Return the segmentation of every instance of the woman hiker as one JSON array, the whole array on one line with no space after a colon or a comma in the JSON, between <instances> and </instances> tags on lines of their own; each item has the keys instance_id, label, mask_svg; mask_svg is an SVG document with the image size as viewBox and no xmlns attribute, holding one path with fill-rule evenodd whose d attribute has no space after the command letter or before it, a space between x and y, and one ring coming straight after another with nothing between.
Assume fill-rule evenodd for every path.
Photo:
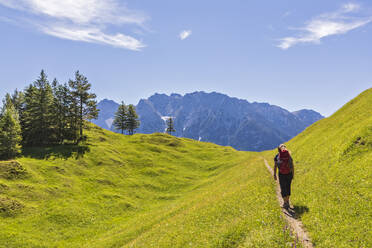
<instances>
[{"instance_id":1,"label":"woman hiker","mask_svg":"<svg viewBox=\"0 0 372 248\"><path fill-rule=\"evenodd\" d=\"M289 200L290 195L291 191L291 183L294 176L294 167L292 158L290 152L289 152L284 144L280 144L278 148L279 153L275 156L274 160L275 164L274 169L274 180L277 180L276 172L278 167L279 171L279 182L282 196L284 201L283 208L287 209L290 207Z\"/></svg>"}]
</instances>

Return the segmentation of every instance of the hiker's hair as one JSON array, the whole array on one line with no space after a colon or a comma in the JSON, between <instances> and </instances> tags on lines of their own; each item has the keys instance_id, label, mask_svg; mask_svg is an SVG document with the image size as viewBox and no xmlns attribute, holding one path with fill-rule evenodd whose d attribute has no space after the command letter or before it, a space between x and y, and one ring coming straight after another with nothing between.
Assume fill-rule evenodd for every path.
<instances>
[{"instance_id":1,"label":"hiker's hair","mask_svg":"<svg viewBox=\"0 0 372 248\"><path fill-rule=\"evenodd\" d=\"M285 144L280 144L278 147L278 151L280 152L282 147L285 147L286 148Z\"/></svg>"}]
</instances>

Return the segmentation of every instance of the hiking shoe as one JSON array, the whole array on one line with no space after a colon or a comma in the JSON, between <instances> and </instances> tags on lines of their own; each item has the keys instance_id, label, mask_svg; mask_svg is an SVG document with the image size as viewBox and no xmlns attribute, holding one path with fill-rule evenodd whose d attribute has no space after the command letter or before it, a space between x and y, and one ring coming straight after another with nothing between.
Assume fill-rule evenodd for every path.
<instances>
[{"instance_id":1,"label":"hiking shoe","mask_svg":"<svg viewBox=\"0 0 372 248\"><path fill-rule=\"evenodd\" d=\"M288 202L284 202L283 207L283 208L288 209L290 207Z\"/></svg>"}]
</instances>

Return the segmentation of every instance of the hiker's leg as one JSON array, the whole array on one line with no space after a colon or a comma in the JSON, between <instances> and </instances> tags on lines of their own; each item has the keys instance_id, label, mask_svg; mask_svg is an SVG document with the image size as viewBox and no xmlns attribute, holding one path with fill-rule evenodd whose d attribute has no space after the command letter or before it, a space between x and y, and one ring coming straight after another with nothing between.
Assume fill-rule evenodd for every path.
<instances>
[{"instance_id":1,"label":"hiker's leg","mask_svg":"<svg viewBox=\"0 0 372 248\"><path fill-rule=\"evenodd\" d=\"M281 193L281 194L284 200L285 195L284 194L284 181L282 176L279 172L278 174L279 178L279 182Z\"/></svg>"},{"instance_id":2,"label":"hiker's leg","mask_svg":"<svg viewBox=\"0 0 372 248\"><path fill-rule=\"evenodd\" d=\"M286 180L285 175L283 175L279 173L279 180L281 192L281 195L283 199L283 207L286 208L286 199L287 195L286 190Z\"/></svg>"},{"instance_id":3,"label":"hiker's leg","mask_svg":"<svg viewBox=\"0 0 372 248\"><path fill-rule=\"evenodd\" d=\"M283 184L284 182L283 188L284 192L283 192L284 197L283 198L285 205L289 207L289 200L290 192L291 176L289 175L284 175L283 178Z\"/></svg>"},{"instance_id":4,"label":"hiker's leg","mask_svg":"<svg viewBox=\"0 0 372 248\"><path fill-rule=\"evenodd\" d=\"M292 172L289 177L288 184L288 193L287 200L289 204L289 200L291 193L291 185L293 177L293 176Z\"/></svg>"}]
</instances>

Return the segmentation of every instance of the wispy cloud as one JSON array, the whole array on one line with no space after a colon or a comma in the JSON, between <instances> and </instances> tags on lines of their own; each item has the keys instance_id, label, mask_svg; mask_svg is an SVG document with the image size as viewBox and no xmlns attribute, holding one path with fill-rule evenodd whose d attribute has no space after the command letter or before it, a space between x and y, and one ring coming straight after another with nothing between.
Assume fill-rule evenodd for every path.
<instances>
[{"instance_id":1,"label":"wispy cloud","mask_svg":"<svg viewBox=\"0 0 372 248\"><path fill-rule=\"evenodd\" d=\"M121 48L133 50L139 50L145 46L142 42L135 38L122 32L112 33L107 30L114 27L121 27L125 25L131 25L140 28L144 28L144 24L149 17L140 12L129 9L118 0L108 0L104 1L100 0L13 0L0 0L1 5L14 9L21 12L22 16L26 15L26 19L13 17L12 20L20 22L28 22L33 24L42 32L59 38L85 42L105 44Z\"/></svg>"},{"instance_id":2,"label":"wispy cloud","mask_svg":"<svg viewBox=\"0 0 372 248\"><path fill-rule=\"evenodd\" d=\"M190 30L186 30L182 31L179 35L179 38L182 40L184 40L189 37L192 33L192 31Z\"/></svg>"},{"instance_id":3,"label":"wispy cloud","mask_svg":"<svg viewBox=\"0 0 372 248\"><path fill-rule=\"evenodd\" d=\"M360 5L352 3L348 3L343 5L340 9L334 12L328 13L323 14L314 18L310 21L306 23L304 27L293 29L294 30L299 30L300 34L293 36L291 36L280 39L281 43L277 46L284 50L288 49L293 46L300 43L310 43L319 44L323 38L328 36L344 34L354 29L364 26L372 21L372 17L358 17L352 16L349 14L358 12L360 9Z\"/></svg>"},{"instance_id":4,"label":"wispy cloud","mask_svg":"<svg viewBox=\"0 0 372 248\"><path fill-rule=\"evenodd\" d=\"M360 9L360 5L353 3L346 3L348 4L344 4L342 7L341 13L342 12L347 12L345 13L352 12L353 12Z\"/></svg>"}]
</instances>

